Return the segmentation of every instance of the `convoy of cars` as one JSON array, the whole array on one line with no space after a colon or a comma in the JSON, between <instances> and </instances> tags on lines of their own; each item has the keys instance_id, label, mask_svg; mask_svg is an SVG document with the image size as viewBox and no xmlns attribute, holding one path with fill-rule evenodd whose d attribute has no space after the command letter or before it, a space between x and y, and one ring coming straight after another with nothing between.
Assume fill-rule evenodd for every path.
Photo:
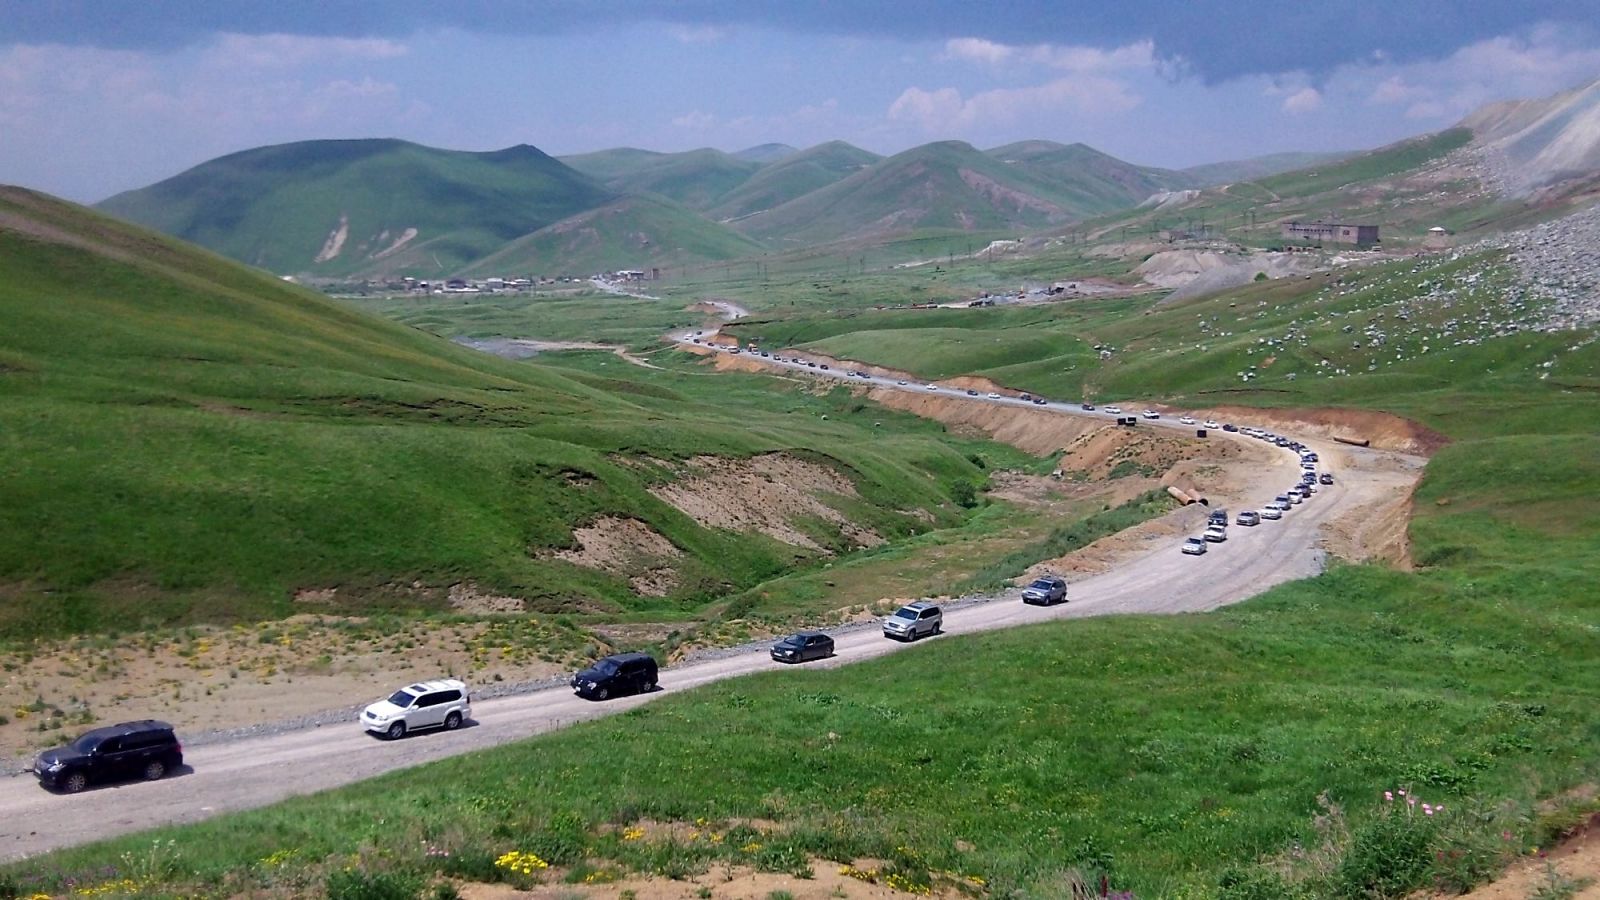
<instances>
[{"instance_id":1,"label":"convoy of cars","mask_svg":"<svg viewBox=\"0 0 1600 900\"><path fill-rule=\"evenodd\" d=\"M80 792L93 783L134 779L158 780L183 766L182 746L170 724L152 719L95 728L66 745L39 752L32 768L42 786L67 793ZM428 729L456 730L471 719L470 690L464 682L454 679L415 682L364 708L357 718L365 731L393 740ZM599 701L622 695L654 692L659 684L659 663L647 653L624 653L603 657L571 677L570 685L578 696ZM1262 430L1207 419L1202 427L1240 433L1298 452L1301 461L1302 481L1258 510L1241 510L1233 522L1249 528L1276 519L1317 492L1317 485L1333 485L1333 473L1318 470L1319 456L1297 441ZM943 610L931 600L905 604L881 622L883 636L908 642L943 633ZM769 648L772 661L790 664L834 657L835 639L822 631L804 630L780 638ZM1226 509L1210 510L1203 535L1184 539L1181 553L1199 556L1208 552L1208 545L1225 542L1230 521ZM1067 602L1067 582L1058 576L1046 575L1036 578L1020 592L1023 604L1051 605ZM1047 404L1045 398L1023 393L1019 399L1036 404ZM1106 406L1105 413L1120 417L1121 407ZM1145 419L1160 419L1158 411L1145 409ZM775 361L801 363L801 359L776 356ZM1178 422L1193 426L1194 418L1184 414ZM1081 410L1095 411L1094 403L1084 402ZM869 378L859 369L848 375ZM998 393L989 392L988 399L1002 399ZM938 386L928 383L925 390L936 391ZM820 364L804 361L809 368Z\"/></svg>"}]
</instances>

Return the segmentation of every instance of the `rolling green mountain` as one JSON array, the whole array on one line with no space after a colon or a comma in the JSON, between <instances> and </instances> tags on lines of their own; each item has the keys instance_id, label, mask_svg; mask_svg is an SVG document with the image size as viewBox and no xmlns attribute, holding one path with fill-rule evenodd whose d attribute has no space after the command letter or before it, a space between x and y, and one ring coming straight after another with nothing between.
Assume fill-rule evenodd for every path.
<instances>
[{"instance_id":1,"label":"rolling green mountain","mask_svg":"<svg viewBox=\"0 0 1600 900\"><path fill-rule=\"evenodd\" d=\"M985 151L988 156L1057 185L1079 215L1098 214L1137 205L1154 193L1194 186L1190 179L1181 173L1156 168L1136 166L1079 143L1066 145L1035 140L1015 143Z\"/></svg>"},{"instance_id":2,"label":"rolling green mountain","mask_svg":"<svg viewBox=\"0 0 1600 900\"><path fill-rule=\"evenodd\" d=\"M765 164L776 162L798 152L797 148L782 143L766 143L735 152L731 155L739 159Z\"/></svg>"},{"instance_id":3,"label":"rolling green mountain","mask_svg":"<svg viewBox=\"0 0 1600 900\"><path fill-rule=\"evenodd\" d=\"M709 148L677 153L662 153L625 148L561 157L562 162L604 183L606 187L617 193L656 193L695 209L706 209L717 203L726 194L743 183L762 167L762 162L741 158Z\"/></svg>"},{"instance_id":4,"label":"rolling green mountain","mask_svg":"<svg viewBox=\"0 0 1600 900\"><path fill-rule=\"evenodd\" d=\"M1026 167L1015 167L960 142L951 141L924 145L880 161L856 173L775 208L749 216L736 223L740 230L761 240L804 244L843 239L858 239L929 229L967 231L989 228L1038 228L1079 218L1090 211L1081 185L1061 182Z\"/></svg>"},{"instance_id":5,"label":"rolling green mountain","mask_svg":"<svg viewBox=\"0 0 1600 900\"><path fill-rule=\"evenodd\" d=\"M1205 187L1261 178L1305 168L1332 163L1356 155L1356 152L1319 153L1315 152L1285 152L1239 160L1218 162L1190 167L1180 170L1179 174L1192 180L1190 187Z\"/></svg>"},{"instance_id":6,"label":"rolling green mountain","mask_svg":"<svg viewBox=\"0 0 1600 900\"><path fill-rule=\"evenodd\" d=\"M442 276L522 235L614 198L604 187L527 145L486 153L443 151L395 140L306 141L256 149L219 158L147 188L120 194L97 205L105 212L199 244L230 257L277 273L334 276L400 274Z\"/></svg>"},{"instance_id":7,"label":"rolling green mountain","mask_svg":"<svg viewBox=\"0 0 1600 900\"><path fill-rule=\"evenodd\" d=\"M762 247L753 240L665 198L653 195L632 195L563 220L518 239L472 265L467 274L540 273L589 273L623 268L642 269L734 259L761 252Z\"/></svg>"},{"instance_id":8,"label":"rolling green mountain","mask_svg":"<svg viewBox=\"0 0 1600 900\"><path fill-rule=\"evenodd\" d=\"M715 207L707 211L708 217L725 222L776 207L834 183L878 161L881 157L841 141L833 141L791 154L760 169L746 181L726 195Z\"/></svg>"},{"instance_id":9,"label":"rolling green mountain","mask_svg":"<svg viewBox=\"0 0 1600 900\"><path fill-rule=\"evenodd\" d=\"M0 496L0 633L11 639L188 622L254 621L292 615L297 589L339 587L333 614L381 609L444 609L446 588L467 581L524 596L536 610L623 611L654 603L682 611L805 562L812 554L755 533L706 528L649 491L673 459L795 451L849 475L864 499L851 517L888 536L922 528L897 510L925 509L928 522L947 518L945 482L978 471L941 438L792 414L792 400L730 408L683 393L670 382L643 386L530 363L512 363L357 310L179 241L23 189L0 190ZM555 555L577 546L573 530L602 519L641 522L671 543L676 576L665 598L641 597L625 574L572 564Z\"/></svg>"}]
</instances>

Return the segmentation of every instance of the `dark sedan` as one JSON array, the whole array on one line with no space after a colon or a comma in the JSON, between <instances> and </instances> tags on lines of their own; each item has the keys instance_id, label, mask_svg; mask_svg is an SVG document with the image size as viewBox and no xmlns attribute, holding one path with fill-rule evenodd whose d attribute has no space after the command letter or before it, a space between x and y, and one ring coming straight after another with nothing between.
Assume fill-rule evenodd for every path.
<instances>
[{"instance_id":1,"label":"dark sedan","mask_svg":"<svg viewBox=\"0 0 1600 900\"><path fill-rule=\"evenodd\" d=\"M776 661L788 663L796 663L814 659L824 659L834 655L834 640L826 634L816 631L803 631L788 636L778 641L771 649L771 657Z\"/></svg>"}]
</instances>

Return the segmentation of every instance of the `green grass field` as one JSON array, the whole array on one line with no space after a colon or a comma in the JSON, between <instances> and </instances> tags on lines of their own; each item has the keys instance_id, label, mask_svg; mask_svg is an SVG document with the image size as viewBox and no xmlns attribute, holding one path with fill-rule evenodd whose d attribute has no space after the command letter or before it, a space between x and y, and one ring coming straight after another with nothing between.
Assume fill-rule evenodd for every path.
<instances>
[{"instance_id":1,"label":"green grass field","mask_svg":"<svg viewBox=\"0 0 1600 900\"><path fill-rule=\"evenodd\" d=\"M1587 336L1535 331L1540 304L1511 285L1508 267L1495 252L1475 255L1408 260L1304 280L1269 281L1220 295L1174 304L1139 298L969 310L914 310L762 317L730 327L731 333L774 346L812 348L861 361L892 366L929 379L969 373L1050 397L1109 401L1155 399L1197 407L1220 404L1272 407L1345 406L1382 409L1422 422L1448 434L1478 436L1530 431L1591 433L1600 428L1594 404L1579 401L1600 384L1600 344ZM1095 344L1112 347L1111 358L1100 360ZM1364 332L1371 326L1383 333L1381 344Z\"/></svg>"},{"instance_id":2,"label":"green grass field","mask_svg":"<svg viewBox=\"0 0 1600 900\"><path fill-rule=\"evenodd\" d=\"M609 355L561 367L504 361L346 307L178 244L19 192L0 202L92 248L0 233L0 308L8 322L0 351L0 494L0 629L11 639L202 622L256 621L293 614L296 590L339 585L343 612L439 612L445 587L465 580L525 597L544 611L683 617L772 577L825 561L819 556L756 534L704 528L648 491L667 474L659 465L704 454L741 457L770 452L796 453L846 475L861 493L849 515L892 541L971 515L951 501L952 488L983 482L972 454L1025 466L1031 459L1006 448L947 435L935 423L869 409L843 392L826 396L754 376L713 377L669 353L661 372L630 366ZM552 559L548 551L572 546L571 528L607 515L642 520L684 552L678 587L664 598L641 598L621 576Z\"/></svg>"},{"instance_id":3,"label":"green grass field","mask_svg":"<svg viewBox=\"0 0 1600 900\"><path fill-rule=\"evenodd\" d=\"M65 851L0 869L0 896L127 880L143 894L415 896L440 876L525 883L495 859L511 851L536 854L575 884L597 870L680 877L725 863L788 872L876 857L899 886L1013 898L1070 897L1069 871L1141 898L1403 897L1423 886L1459 892L1594 809L1565 792L1600 779L1600 345L1591 334L1541 334L1496 254L1400 262L1168 305L1141 298L986 310L876 311L864 307L969 291L978 268L885 271L835 254L704 269L655 306L578 297L446 305L367 304L439 334L613 339L641 346L698 295L766 298L737 335L895 365L927 378L976 373L1049 396L1280 407L1335 406L1396 412L1448 435L1414 496L1413 572L1345 565L1214 614L1081 620L947 639L863 665L727 681L556 734L262 809ZM1089 525L1020 519L1021 544L996 540L1013 511L995 504L963 512L953 500L995 466L1037 470L1044 462L864 404L843 389L819 395L766 376L713 373L674 351L655 354L659 372L593 352L522 365L498 361L139 234L49 210L32 212L133 256L137 263L0 234L0 453L0 610L6 635L36 635L190 620L283 615L293 587L355 583L372 608L406 608L393 583L464 577L618 617L673 621L701 612L806 616L869 584L920 592L928 575L989 585ZM703 529L653 498L639 458L798 452L848 473L863 496L849 508L897 543L821 567L779 545ZM689 553L690 587L668 598L637 599L616 579L542 564L527 548L559 546L572 525L604 512L640 517ZM645 821L694 824L695 838L627 837ZM1445 810L1421 817L1382 798L1401 788ZM932 259L949 236L927 234L897 247ZM1019 277L1028 263L1002 260L983 271ZM929 544L969 557L938 568ZM1301 191L1296 175L1259 183ZM570 491L571 472L595 487Z\"/></svg>"}]
</instances>

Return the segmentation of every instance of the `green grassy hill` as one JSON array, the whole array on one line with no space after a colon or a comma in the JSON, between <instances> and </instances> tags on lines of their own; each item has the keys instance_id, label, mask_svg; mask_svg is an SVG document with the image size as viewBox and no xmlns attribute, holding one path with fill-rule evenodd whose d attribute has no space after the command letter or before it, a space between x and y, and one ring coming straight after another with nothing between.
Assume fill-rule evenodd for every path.
<instances>
[{"instance_id":1,"label":"green grassy hill","mask_svg":"<svg viewBox=\"0 0 1600 900\"><path fill-rule=\"evenodd\" d=\"M710 208L763 167L763 162L739 157L709 148L676 153L664 153L623 148L563 157L562 162L600 181L617 193L656 193L698 210Z\"/></svg>"},{"instance_id":2,"label":"green grassy hill","mask_svg":"<svg viewBox=\"0 0 1600 900\"><path fill-rule=\"evenodd\" d=\"M736 222L743 232L767 242L821 243L841 239L859 239L924 230L965 231L1008 227L1023 230L1068 221L1084 213L1072 186L1006 165L962 142L949 141L921 146L875 163L868 168L777 207Z\"/></svg>"},{"instance_id":3,"label":"green grassy hill","mask_svg":"<svg viewBox=\"0 0 1600 900\"><path fill-rule=\"evenodd\" d=\"M1238 160L1233 160L1193 166L1180 170L1180 174L1194 181L1198 188L1232 183L1237 181L1258 179L1282 173L1336 162L1357 154L1351 153L1285 152Z\"/></svg>"},{"instance_id":4,"label":"green grassy hill","mask_svg":"<svg viewBox=\"0 0 1600 900\"><path fill-rule=\"evenodd\" d=\"M914 310L826 315L800 313L731 326L731 332L773 346L796 346L904 369L924 378L973 373L1049 397L1109 400L1163 398L1197 407L1222 403L1273 407L1344 405L1383 409L1411 418L1449 419L1448 434L1481 434L1496 430L1491 420L1505 416L1531 427L1542 416L1552 417L1537 430L1556 434L1600 429L1593 403L1563 411L1564 398L1581 392L1600 372L1600 345L1589 343L1571 352L1572 335L1537 331L1539 305L1525 302L1502 253L1489 251L1461 257L1435 256L1302 279L1266 282L1210 297L1165 306L1150 298L973 310ZM1100 360L1093 344L1113 347L1110 359Z\"/></svg>"},{"instance_id":5,"label":"green grassy hill","mask_svg":"<svg viewBox=\"0 0 1600 900\"><path fill-rule=\"evenodd\" d=\"M655 195L633 195L558 222L516 240L472 265L468 273L551 272L583 273L671 266L676 267L737 258L761 253L761 246L738 232L707 219L676 203Z\"/></svg>"},{"instance_id":6,"label":"green grassy hill","mask_svg":"<svg viewBox=\"0 0 1600 900\"><path fill-rule=\"evenodd\" d=\"M120 194L97 205L103 212L165 232L275 273L344 276L399 274L440 277L524 234L612 199L613 195L593 181L527 145L486 153L443 151L395 140L307 141L255 149L219 158L149 187Z\"/></svg>"},{"instance_id":7,"label":"green grassy hill","mask_svg":"<svg viewBox=\"0 0 1600 900\"><path fill-rule=\"evenodd\" d=\"M731 221L778 206L834 183L878 161L881 157L841 141L833 141L790 154L767 165L721 199L716 206L707 211L707 216L720 221Z\"/></svg>"},{"instance_id":8,"label":"green grassy hill","mask_svg":"<svg viewBox=\"0 0 1600 900\"><path fill-rule=\"evenodd\" d=\"M1449 154L1466 146L1473 139L1470 130L1458 128L1403 141L1383 148L1292 171L1206 189L1197 197L1179 204L1133 210L1089 223L1090 234L1110 240L1125 233L1144 234L1207 223L1217 235L1252 245L1281 244L1279 224L1299 219L1380 224L1383 241L1394 244L1417 243L1434 224L1462 232L1497 229L1507 216L1522 213L1522 206L1495 198L1467 167L1447 165Z\"/></svg>"},{"instance_id":9,"label":"green grassy hill","mask_svg":"<svg viewBox=\"0 0 1600 900\"><path fill-rule=\"evenodd\" d=\"M776 162L798 152L797 148L782 143L766 143L731 153L735 158L765 164Z\"/></svg>"},{"instance_id":10,"label":"green grassy hill","mask_svg":"<svg viewBox=\"0 0 1600 900\"><path fill-rule=\"evenodd\" d=\"M937 429L903 416L874 425L839 413L832 399L774 393L766 379L731 378L703 396L693 372L645 385L507 362L349 308L187 245L31 192L5 188L0 201L0 457L0 629L9 639L199 621L247 621L291 615L297 589L339 586L338 612L380 608L437 609L447 586L464 580L525 596L540 610L622 611L649 608L671 618L814 557L758 534L705 529L646 490L669 474L652 461L791 450L846 474L862 495L850 514L885 536L907 534L954 515L947 489L977 473L962 442L947 444ZM572 528L607 515L643 521L682 550L680 585L663 598L640 597L623 577L554 560L549 551L572 546Z\"/></svg>"},{"instance_id":11,"label":"green grassy hill","mask_svg":"<svg viewBox=\"0 0 1600 900\"><path fill-rule=\"evenodd\" d=\"M1072 199L1075 210L1082 215L1092 215L1136 206L1154 193L1194 186L1194 181L1182 173L1155 168L1132 165L1081 143L1063 145L1047 141L1034 140L1014 143L986 151L987 155L1004 163L1061 185Z\"/></svg>"},{"instance_id":12,"label":"green grassy hill","mask_svg":"<svg viewBox=\"0 0 1600 900\"><path fill-rule=\"evenodd\" d=\"M1001 372L1013 386L1198 403L1341 406L1401 412L1453 439L1428 462L1409 527L1415 571L1334 562L1326 573L1208 615L1114 616L947 638L909 652L840 669L776 672L710 686L544 737L258 810L58 853L0 870L19 884L62 890L123 859L153 859L150 891L190 894L338 888L413 897L442 877L532 887L535 880L494 862L512 849L551 863L537 878L576 886L638 873L681 880L745 867L806 877L833 870L914 893L1027 898L1095 895L1222 900L1358 900L1461 893L1600 812L1593 790L1600 772L1600 428L1600 345L1591 333L1469 334L1459 322L1502 324L1521 316L1495 253L1405 262L1325 279L1253 286L1226 296L1157 308L1148 301L1081 302L1042 308L814 316L738 327L774 345L855 343L861 357L897 356L907 368ZM1350 343L1370 325L1390 330L1382 358ZM1435 354L1421 343L1446 329L1460 341ZM1098 341L1115 345L1109 362L1080 350Z\"/></svg>"}]
</instances>

